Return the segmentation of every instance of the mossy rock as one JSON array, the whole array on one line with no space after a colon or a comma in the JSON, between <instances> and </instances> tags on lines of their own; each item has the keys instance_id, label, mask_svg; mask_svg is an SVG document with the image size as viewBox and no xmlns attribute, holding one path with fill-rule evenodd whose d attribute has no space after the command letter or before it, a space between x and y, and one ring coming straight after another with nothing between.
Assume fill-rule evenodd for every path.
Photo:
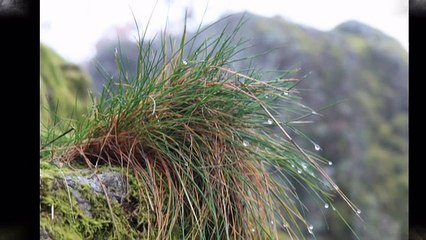
<instances>
[{"instance_id":1,"label":"mossy rock","mask_svg":"<svg viewBox=\"0 0 426 240\"><path fill-rule=\"evenodd\" d=\"M149 215L149 210L145 200L139 198L137 192L140 188L131 174L123 175L123 169L111 167L98 168L96 174L86 167L78 168L72 168L46 160L42 160L40 176L40 232L44 239L146 239L156 232L154 228L147 229L147 219L155 215Z\"/></svg>"}]
</instances>

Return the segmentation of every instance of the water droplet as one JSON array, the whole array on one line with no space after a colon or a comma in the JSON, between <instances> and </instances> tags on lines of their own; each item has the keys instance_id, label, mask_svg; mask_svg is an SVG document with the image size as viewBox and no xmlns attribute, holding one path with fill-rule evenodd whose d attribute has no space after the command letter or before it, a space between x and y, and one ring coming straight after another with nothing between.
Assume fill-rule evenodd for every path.
<instances>
[{"instance_id":1,"label":"water droplet","mask_svg":"<svg viewBox=\"0 0 426 240\"><path fill-rule=\"evenodd\" d=\"M356 212L358 215L361 214L361 210L358 209Z\"/></svg>"},{"instance_id":2,"label":"water droplet","mask_svg":"<svg viewBox=\"0 0 426 240\"><path fill-rule=\"evenodd\" d=\"M290 165L294 168L296 166L293 164Z\"/></svg>"},{"instance_id":3,"label":"water droplet","mask_svg":"<svg viewBox=\"0 0 426 240\"><path fill-rule=\"evenodd\" d=\"M267 99L270 97L267 95L264 97Z\"/></svg>"},{"instance_id":4,"label":"water droplet","mask_svg":"<svg viewBox=\"0 0 426 240\"><path fill-rule=\"evenodd\" d=\"M271 221L271 225L275 224L273 223L275 222Z\"/></svg>"},{"instance_id":5,"label":"water droplet","mask_svg":"<svg viewBox=\"0 0 426 240\"><path fill-rule=\"evenodd\" d=\"M255 232L255 229L253 228L250 230L253 232Z\"/></svg>"},{"instance_id":6,"label":"water droplet","mask_svg":"<svg viewBox=\"0 0 426 240\"><path fill-rule=\"evenodd\" d=\"M288 228L289 227L287 223L283 223L283 227L286 228Z\"/></svg>"},{"instance_id":7,"label":"water droplet","mask_svg":"<svg viewBox=\"0 0 426 240\"><path fill-rule=\"evenodd\" d=\"M182 61L183 65L187 65L189 63L185 60Z\"/></svg>"},{"instance_id":8,"label":"water droplet","mask_svg":"<svg viewBox=\"0 0 426 240\"><path fill-rule=\"evenodd\" d=\"M321 148L318 144L314 143L314 147L316 151L322 150L321 149Z\"/></svg>"},{"instance_id":9,"label":"water droplet","mask_svg":"<svg viewBox=\"0 0 426 240\"><path fill-rule=\"evenodd\" d=\"M302 166L305 171L307 168L307 167L306 163L302 163Z\"/></svg>"},{"instance_id":10,"label":"water droplet","mask_svg":"<svg viewBox=\"0 0 426 240\"><path fill-rule=\"evenodd\" d=\"M249 142L247 140L243 140L243 144L245 147L249 146Z\"/></svg>"},{"instance_id":11,"label":"water droplet","mask_svg":"<svg viewBox=\"0 0 426 240\"><path fill-rule=\"evenodd\" d=\"M184 164L185 166L189 166L188 162L185 162Z\"/></svg>"},{"instance_id":12,"label":"water droplet","mask_svg":"<svg viewBox=\"0 0 426 240\"><path fill-rule=\"evenodd\" d=\"M330 166L334 164L333 163L332 161L328 161L328 165Z\"/></svg>"},{"instance_id":13,"label":"water droplet","mask_svg":"<svg viewBox=\"0 0 426 240\"><path fill-rule=\"evenodd\" d=\"M268 119L267 122L270 126L271 125L273 124L273 120L272 119Z\"/></svg>"},{"instance_id":14,"label":"water droplet","mask_svg":"<svg viewBox=\"0 0 426 240\"><path fill-rule=\"evenodd\" d=\"M336 211L335 207L332 207L332 210L335 211Z\"/></svg>"},{"instance_id":15,"label":"water droplet","mask_svg":"<svg viewBox=\"0 0 426 240\"><path fill-rule=\"evenodd\" d=\"M300 174L302 174L302 170L300 169L299 169L296 171Z\"/></svg>"},{"instance_id":16,"label":"water droplet","mask_svg":"<svg viewBox=\"0 0 426 240\"><path fill-rule=\"evenodd\" d=\"M329 204L326 203L324 206L327 210L329 208Z\"/></svg>"},{"instance_id":17,"label":"water droplet","mask_svg":"<svg viewBox=\"0 0 426 240\"><path fill-rule=\"evenodd\" d=\"M308 230L309 233L312 234L313 234L313 226L311 225L309 225Z\"/></svg>"},{"instance_id":18,"label":"water droplet","mask_svg":"<svg viewBox=\"0 0 426 240\"><path fill-rule=\"evenodd\" d=\"M288 92L284 92L284 95L288 96L290 94Z\"/></svg>"},{"instance_id":19,"label":"water droplet","mask_svg":"<svg viewBox=\"0 0 426 240\"><path fill-rule=\"evenodd\" d=\"M318 115L319 114L315 111L313 109L311 113L314 115Z\"/></svg>"}]
</instances>

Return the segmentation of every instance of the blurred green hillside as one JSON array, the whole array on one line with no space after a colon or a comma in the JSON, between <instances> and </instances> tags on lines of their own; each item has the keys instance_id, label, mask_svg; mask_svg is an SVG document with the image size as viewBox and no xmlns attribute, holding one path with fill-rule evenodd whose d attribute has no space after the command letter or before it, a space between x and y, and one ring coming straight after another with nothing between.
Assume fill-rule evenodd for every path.
<instances>
[{"instance_id":1,"label":"blurred green hillside","mask_svg":"<svg viewBox=\"0 0 426 240\"><path fill-rule=\"evenodd\" d=\"M40 79L40 120L41 128L43 129L48 125L54 124L55 120L58 116L62 118L80 119L87 110L91 102L89 95L89 90L92 86L92 81L90 78L78 65L66 62L63 58L47 46L41 44L40 49L41 64Z\"/></svg>"},{"instance_id":2,"label":"blurred green hillside","mask_svg":"<svg viewBox=\"0 0 426 240\"><path fill-rule=\"evenodd\" d=\"M361 208L363 223L350 211L341 214L351 222L361 239L407 239L408 235L408 53L398 42L377 30L358 22L352 21L341 24L331 31L325 32L289 22L279 17L267 18L246 14L246 22L239 33L241 38L248 40L248 45L253 46L238 54L235 59L258 56L250 61L236 62L232 67L239 70L246 69L251 66L272 72L261 77L265 80L270 80L278 77L278 73L300 68L292 77L305 79L297 86L305 101L320 114L304 120L314 120L313 124L303 126L310 131L304 132L323 148L320 154L334 163L325 170L333 175L340 187ZM324 211L308 213L315 226L318 239L353 239L353 235L332 210L324 209ZM99 44L96 59L108 73L116 74L113 50L118 45L115 41L103 39ZM215 35L227 25L233 30L242 14L234 14L205 32L206 37ZM133 58L135 44L131 40L121 39L122 52L129 57L127 64L131 67L136 65ZM86 65L94 79L97 91L105 81L92 64ZM312 143L301 137L297 142L309 149L313 149ZM320 108L336 103L337 104L323 111Z\"/></svg>"}]
</instances>

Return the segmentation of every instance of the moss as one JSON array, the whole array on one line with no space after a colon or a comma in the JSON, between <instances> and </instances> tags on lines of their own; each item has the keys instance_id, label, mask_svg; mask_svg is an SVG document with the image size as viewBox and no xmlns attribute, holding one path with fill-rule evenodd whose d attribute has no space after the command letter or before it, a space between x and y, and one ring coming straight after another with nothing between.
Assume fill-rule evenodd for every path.
<instances>
[{"instance_id":1,"label":"moss","mask_svg":"<svg viewBox=\"0 0 426 240\"><path fill-rule=\"evenodd\" d=\"M40 226L48 232L50 237L54 239L83 239L83 237L75 228L76 217L78 216L78 209L74 207L76 204L75 198L69 198L68 195L67 190L58 188L58 180L60 177L56 172L47 170L41 172L40 199ZM54 211L52 220L52 205Z\"/></svg>"}]
</instances>

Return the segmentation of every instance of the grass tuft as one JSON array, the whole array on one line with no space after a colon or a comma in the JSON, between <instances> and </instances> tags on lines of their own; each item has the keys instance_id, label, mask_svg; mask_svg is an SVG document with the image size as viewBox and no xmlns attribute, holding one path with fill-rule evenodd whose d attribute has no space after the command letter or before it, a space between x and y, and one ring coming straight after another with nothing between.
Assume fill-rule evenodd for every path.
<instances>
[{"instance_id":1,"label":"grass tuft","mask_svg":"<svg viewBox=\"0 0 426 240\"><path fill-rule=\"evenodd\" d=\"M314 112L299 101L294 78L259 81L257 72L238 72L230 67L231 58L241 49L234 39L242 21L229 35L221 34L197 46L194 41L204 30L199 30L195 36L187 40L185 34L179 42L175 42L164 34L160 36L160 48L155 48L154 40L148 41L143 36L138 39L139 54L137 70L134 76L126 70L118 49L115 56L120 76L106 87L89 115L84 120L77 123L73 133L54 143L52 149L62 149L60 159L75 167L85 165L95 172L104 166L120 167L127 177L127 184L130 189L126 201L134 205L127 215L133 222L144 221L144 227L134 229L154 239L277 239L281 231L291 239L303 239L309 235L311 225L306 217L306 210L298 197L294 183L298 182L320 202L332 205L333 196L337 193L346 200L351 208L357 210L322 169L321 165L329 163L314 154L301 148L285 129L296 130L292 122L304 119ZM111 223L117 231L117 238L121 237L118 229L126 224L115 215L114 209L106 193ZM287 122L280 121L282 112L288 113ZM143 215L138 209L145 209Z\"/></svg>"}]
</instances>

